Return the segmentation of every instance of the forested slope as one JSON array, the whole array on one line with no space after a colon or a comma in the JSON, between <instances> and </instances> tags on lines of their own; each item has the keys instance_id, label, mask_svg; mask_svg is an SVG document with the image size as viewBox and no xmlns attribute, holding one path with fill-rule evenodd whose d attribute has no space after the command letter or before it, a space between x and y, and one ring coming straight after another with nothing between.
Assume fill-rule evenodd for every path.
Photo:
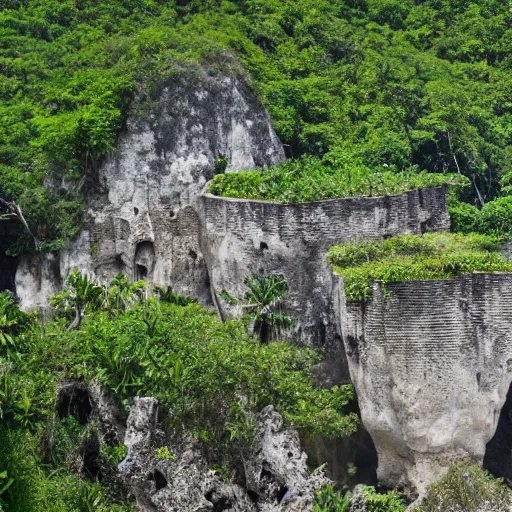
<instances>
[{"instance_id":1,"label":"forested slope","mask_svg":"<svg viewBox=\"0 0 512 512\"><path fill-rule=\"evenodd\" d=\"M422 2L395 0L264 0L167 2L151 0L2 0L0 18L0 197L19 204L43 250L53 249L78 231L83 207L83 196L105 154L113 149L135 94L139 102L147 98L186 61L217 69L233 65L226 52L236 56L249 80L267 107L289 157L311 154L344 161L356 160L376 170L385 165L398 172L415 164L430 172L459 172L469 177L473 184L462 199L479 207L508 190L512 160L512 13L506 1L430 0ZM473 228L476 211L460 206L457 226L466 230ZM33 242L26 232L10 251L33 249ZM498 206L508 220L509 201L505 199Z\"/></svg>"}]
</instances>

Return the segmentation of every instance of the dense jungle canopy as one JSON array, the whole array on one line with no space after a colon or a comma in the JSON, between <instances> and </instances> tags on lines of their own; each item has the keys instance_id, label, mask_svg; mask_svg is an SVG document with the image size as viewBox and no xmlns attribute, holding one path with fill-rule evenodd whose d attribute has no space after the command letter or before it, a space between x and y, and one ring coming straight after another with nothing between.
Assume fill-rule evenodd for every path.
<instances>
[{"instance_id":1,"label":"dense jungle canopy","mask_svg":"<svg viewBox=\"0 0 512 512\"><path fill-rule=\"evenodd\" d=\"M313 0L164 1L150 0L4 0L0 1L0 198L19 204L33 233L41 240L42 250L52 250L77 233L82 214L84 191L104 157L115 145L134 95L149 95L184 62L195 62L221 71L226 52L235 55L250 83L269 110L276 130L290 158L309 154L328 159L358 162L378 171L383 165L396 172L415 166L430 172L464 173L472 183L461 198L479 208L495 198L507 195L512 177L512 10L505 0ZM458 205L457 227L470 231L477 210ZM30 237L24 234L11 248L12 253L34 248ZM508 222L510 200L501 197L496 207Z\"/></svg>"}]
</instances>

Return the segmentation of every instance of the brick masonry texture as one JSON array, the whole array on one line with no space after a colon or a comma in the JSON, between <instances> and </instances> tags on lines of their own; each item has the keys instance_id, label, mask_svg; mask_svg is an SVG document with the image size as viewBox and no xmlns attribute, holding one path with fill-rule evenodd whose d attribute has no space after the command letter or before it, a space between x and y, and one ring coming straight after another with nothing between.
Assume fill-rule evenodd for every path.
<instances>
[{"instance_id":1,"label":"brick masonry texture","mask_svg":"<svg viewBox=\"0 0 512 512\"><path fill-rule=\"evenodd\" d=\"M372 299L366 302L345 301L342 280L340 285L341 325L352 380L357 392L363 422L373 439L379 456L378 478L381 484L391 487L411 487L420 492L447 471L450 462L469 457L482 461L487 443L493 436L512 378L512 273L478 273L445 280L403 282L387 285L390 295L385 296L379 286L375 287Z\"/></svg>"}]
</instances>

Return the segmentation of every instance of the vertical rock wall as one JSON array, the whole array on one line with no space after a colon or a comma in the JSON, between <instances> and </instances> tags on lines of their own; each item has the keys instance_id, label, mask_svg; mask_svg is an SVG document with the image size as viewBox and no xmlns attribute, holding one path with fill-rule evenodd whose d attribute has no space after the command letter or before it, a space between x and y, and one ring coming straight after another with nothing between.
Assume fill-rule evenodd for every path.
<instances>
[{"instance_id":1,"label":"vertical rock wall","mask_svg":"<svg viewBox=\"0 0 512 512\"><path fill-rule=\"evenodd\" d=\"M475 273L453 279L388 284L390 295L386 298L377 286L368 302L346 301L341 282L341 324L351 377L357 393L363 422L373 439L379 457L378 476L381 483L390 487L408 487L420 491L443 475L452 461L470 457L482 462L487 444L494 434L512 378L512 273Z\"/></svg>"},{"instance_id":2,"label":"vertical rock wall","mask_svg":"<svg viewBox=\"0 0 512 512\"><path fill-rule=\"evenodd\" d=\"M448 230L450 225L447 209L447 187L438 187L416 190L399 195L380 197L356 197L295 204L284 204L223 198L205 194L203 198L205 233L202 251L206 254L212 285L218 297L222 289L234 296L241 296L245 290L243 283L245 276L256 274L282 274L290 287L287 302L288 312L296 321L293 336L308 344L338 346L339 342L336 301L337 295L337 283L326 260L326 253L330 246L357 239L378 240L403 233L418 233ZM218 303L226 316L238 313L219 297Z\"/></svg>"},{"instance_id":3,"label":"vertical rock wall","mask_svg":"<svg viewBox=\"0 0 512 512\"><path fill-rule=\"evenodd\" d=\"M141 97L136 100L124 134L119 139L116 152L109 157L99 171L96 181L88 186L88 207L83 230L78 240L70 243L59 255L57 265L52 259L51 270L43 257L38 267L31 258L22 258L16 278L17 291L23 307L30 308L46 305L47 297L57 290L73 266L107 281L123 271L132 279L146 276L153 283L172 286L178 293L195 297L208 304L210 298L208 272L200 245L201 233L198 207L199 195L206 182L222 170L219 163L225 159L228 171L273 165L284 159L284 152L265 110L243 79L232 73L228 75L212 74L203 69L191 67L179 70L150 97ZM151 261L140 261L142 246Z\"/></svg>"}]
</instances>

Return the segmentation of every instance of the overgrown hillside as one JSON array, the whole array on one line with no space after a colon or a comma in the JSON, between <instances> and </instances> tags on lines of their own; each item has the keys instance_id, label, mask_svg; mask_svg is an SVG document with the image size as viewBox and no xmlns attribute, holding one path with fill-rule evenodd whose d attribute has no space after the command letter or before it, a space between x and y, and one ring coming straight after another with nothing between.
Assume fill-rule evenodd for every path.
<instances>
[{"instance_id":1,"label":"overgrown hillside","mask_svg":"<svg viewBox=\"0 0 512 512\"><path fill-rule=\"evenodd\" d=\"M80 223L84 193L94 182L94 174L106 153L115 149L116 135L121 129L136 91L140 102L157 89L159 83L173 74L178 63L191 60L216 69L231 65L222 52L236 55L268 110L290 157L306 154L356 160L377 171L383 165L399 171L415 165L430 172L459 172L471 178L472 184L463 199L480 207L494 197L508 191L512 161L512 80L511 76L512 14L506 1L490 0L474 3L467 0L429 0L419 3L408 0L288 0L192 1L160 2L153 0L48 0L3 0L0 16L0 198L18 203L43 250L58 248L64 239L75 234ZM33 241L20 226L21 240L11 248L12 252L35 248ZM460 229L467 229L477 212L464 206Z\"/></svg>"},{"instance_id":2,"label":"overgrown hillside","mask_svg":"<svg viewBox=\"0 0 512 512\"><path fill-rule=\"evenodd\" d=\"M211 468L222 468L228 481L243 481L243 462L251 456L257 437L256 414L267 405L273 404L286 421L304 434L329 438L350 435L357 427L358 417L348 409L354 397L351 385L321 389L313 386L312 367L321 360L320 352L281 342L261 344L257 338L247 336L242 321L220 324L214 314L186 298L164 289L151 298L143 282L130 283L121 275L108 287L75 272L70 276L66 289L52 299L54 309L52 321L44 323L34 314L21 313L10 293L0 293L0 510L19 512L74 512L132 510L116 473L116 466L127 455L123 441L99 426L103 418L89 418L88 397L78 406L63 398L62 391L70 382L84 390L95 383L101 385L114 399L110 412L124 416L134 396L153 396L159 399L166 441L177 444L192 440L200 445ZM74 322L78 310L81 322ZM168 459L174 455L165 447Z\"/></svg>"}]
</instances>

